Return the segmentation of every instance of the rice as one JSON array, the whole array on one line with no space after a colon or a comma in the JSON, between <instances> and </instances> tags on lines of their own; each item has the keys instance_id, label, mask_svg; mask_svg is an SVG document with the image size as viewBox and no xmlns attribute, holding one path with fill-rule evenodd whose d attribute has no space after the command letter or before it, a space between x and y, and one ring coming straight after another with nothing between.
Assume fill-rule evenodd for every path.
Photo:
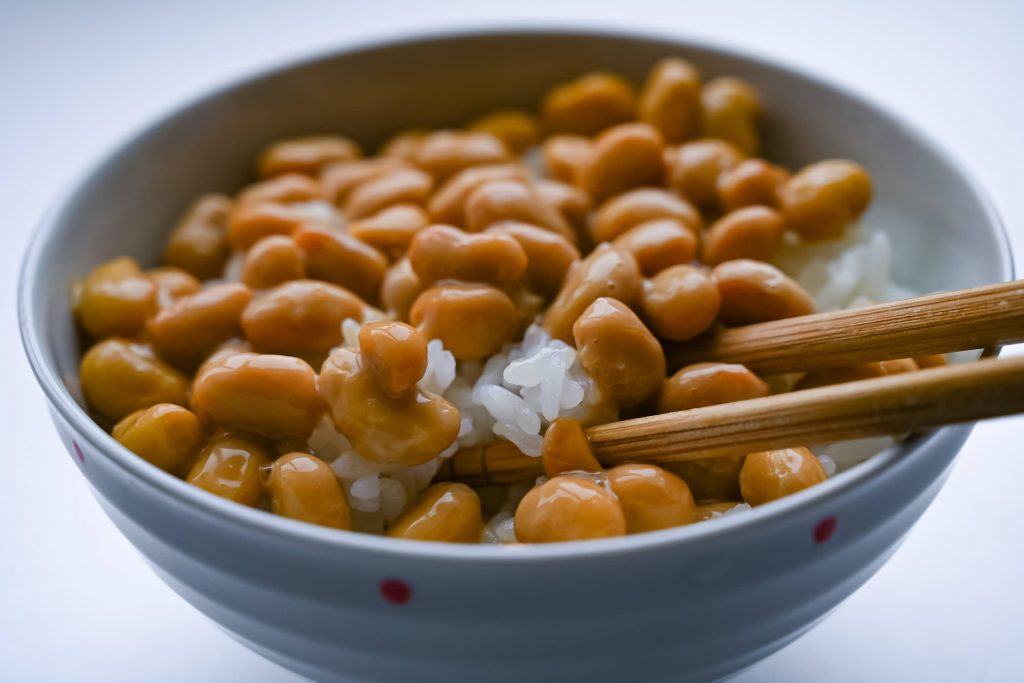
<instances>
[{"instance_id":1,"label":"rice","mask_svg":"<svg viewBox=\"0 0 1024 683\"><path fill-rule=\"evenodd\" d=\"M419 383L420 389L444 397L460 410L460 428L456 440L437 457L413 468L379 463L360 457L328 417L323 419L309 439L310 449L320 458L330 461L351 502L355 529L380 534L396 518L413 498L430 484L444 458L452 456L458 449L506 439L530 456L540 456L544 432L554 419L570 416L586 424L613 418L597 410L603 403L600 389L582 366L575 348L552 337L535 323L527 329L521 341L510 344L485 361L457 361L438 339L428 342L426 371ZM790 234L775 264L812 294L819 310L829 311L906 297L912 293L889 280L891 245L887 233L858 224L851 225L842 239L823 243L801 243ZM844 470L897 443L891 436L812 447L829 477ZM511 486L502 509L485 524L484 543L515 543L514 511L530 485ZM358 348L359 321L347 320L342 325L344 347ZM751 508L741 503L723 514L739 514Z\"/></svg>"}]
</instances>

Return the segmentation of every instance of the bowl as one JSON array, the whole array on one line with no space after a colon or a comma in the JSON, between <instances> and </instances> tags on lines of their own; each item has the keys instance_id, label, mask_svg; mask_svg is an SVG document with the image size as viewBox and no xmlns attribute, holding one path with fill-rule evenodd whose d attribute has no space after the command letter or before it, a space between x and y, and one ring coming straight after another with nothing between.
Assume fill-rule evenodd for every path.
<instances>
[{"instance_id":1,"label":"bowl","mask_svg":"<svg viewBox=\"0 0 1024 683\"><path fill-rule=\"evenodd\" d=\"M953 161L911 126L858 95L785 66L730 50L671 37L583 30L501 31L411 37L355 47L256 74L179 108L120 145L73 186L43 222L25 260L19 294L21 335L59 434L105 511L167 584L241 642L288 668L316 679L349 681L554 680L710 680L733 674L796 639L866 581L889 557L940 489L972 426L962 425L925 433L813 488L751 512L708 523L619 539L532 547L463 546L402 541L319 528L227 502L162 472L123 448L88 417L76 388L78 346L69 306L69 286L101 261L124 253L152 264L174 219L196 194L209 190L233 191L250 178L252 159L269 140L302 133L340 131L371 147L402 126L456 124L494 105L532 105L552 82L604 67L638 81L653 62L669 54L691 59L706 75L729 74L751 80L765 99L764 135L768 156L792 166L831 156L855 158L872 172L878 193L866 220L889 229L901 284L923 291L968 287L1013 277L1009 252L998 219L976 186Z\"/></svg>"}]
</instances>

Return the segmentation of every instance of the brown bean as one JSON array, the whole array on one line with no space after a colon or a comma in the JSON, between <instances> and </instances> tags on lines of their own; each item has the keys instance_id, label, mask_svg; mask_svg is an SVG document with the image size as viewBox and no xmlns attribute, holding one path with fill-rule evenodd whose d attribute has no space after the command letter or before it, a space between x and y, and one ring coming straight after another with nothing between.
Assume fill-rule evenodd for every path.
<instances>
[{"instance_id":1,"label":"brown bean","mask_svg":"<svg viewBox=\"0 0 1024 683\"><path fill-rule=\"evenodd\" d=\"M197 374L193 387L192 404L197 413L210 419L226 428L250 431L270 438L307 437L323 413L324 405L317 391L317 380L315 372L304 360L290 356L242 353L230 356L216 363L206 364L201 372Z\"/></svg>"},{"instance_id":2,"label":"brown bean","mask_svg":"<svg viewBox=\"0 0 1024 683\"><path fill-rule=\"evenodd\" d=\"M192 468L186 479L191 484L219 496L250 507L259 506L263 496L261 469L271 463L272 457L263 444L249 437L231 434L222 434L211 439Z\"/></svg>"},{"instance_id":3,"label":"brown bean","mask_svg":"<svg viewBox=\"0 0 1024 683\"><path fill-rule=\"evenodd\" d=\"M180 297L196 293L202 286L199 280L186 271L176 267L167 266L148 270L145 274L156 286L158 291L158 300L161 305L165 305Z\"/></svg>"},{"instance_id":4,"label":"brown bean","mask_svg":"<svg viewBox=\"0 0 1024 683\"><path fill-rule=\"evenodd\" d=\"M820 369L809 372L795 385L794 390L800 390L833 385L848 382L916 371L921 368L914 359L906 358L884 361L863 363L844 367Z\"/></svg>"},{"instance_id":5,"label":"brown bean","mask_svg":"<svg viewBox=\"0 0 1024 683\"><path fill-rule=\"evenodd\" d=\"M719 203L723 211L730 212L743 207L755 205L775 206L777 202L777 191L790 177L788 170L761 159L753 158L743 160L734 166L721 172L716 183Z\"/></svg>"},{"instance_id":6,"label":"brown bean","mask_svg":"<svg viewBox=\"0 0 1024 683\"><path fill-rule=\"evenodd\" d=\"M389 157L376 157L352 161L329 164L322 171L320 175L320 182L322 190L328 201L338 206L344 206L353 190L359 185L399 170L405 170L414 168L409 162L401 159Z\"/></svg>"},{"instance_id":7,"label":"brown bean","mask_svg":"<svg viewBox=\"0 0 1024 683\"><path fill-rule=\"evenodd\" d=\"M717 181L722 173L740 163L746 157L741 150L725 141L716 139L703 138L683 144L668 154L668 186L702 209L716 208L718 201Z\"/></svg>"},{"instance_id":8,"label":"brown bean","mask_svg":"<svg viewBox=\"0 0 1024 683\"><path fill-rule=\"evenodd\" d=\"M279 141L270 146L261 154L258 164L260 177L269 178L288 173L297 173L316 177L320 170L329 163L354 160L361 156L361 151L356 143L347 138L339 136L313 136Z\"/></svg>"},{"instance_id":9,"label":"brown bean","mask_svg":"<svg viewBox=\"0 0 1024 683\"><path fill-rule=\"evenodd\" d=\"M550 180L540 180L534 183L534 188L541 199L557 210L563 219L572 229L575 235L572 241L577 244L589 237L587 233L591 203L587 194L578 188L561 182Z\"/></svg>"},{"instance_id":10,"label":"brown bean","mask_svg":"<svg viewBox=\"0 0 1024 683\"><path fill-rule=\"evenodd\" d=\"M360 183L351 191L344 206L346 215L351 221L370 216L396 204L408 203L420 205L424 204L433 186L433 181L429 175L416 169L400 169Z\"/></svg>"},{"instance_id":11,"label":"brown bean","mask_svg":"<svg viewBox=\"0 0 1024 683\"><path fill-rule=\"evenodd\" d=\"M665 377L666 363L663 350L657 339L628 307L614 299L602 297L597 299L582 313L573 326L573 333L580 361L589 374L612 400L625 408L639 405L658 392Z\"/></svg>"},{"instance_id":12,"label":"brown bean","mask_svg":"<svg viewBox=\"0 0 1024 683\"><path fill-rule=\"evenodd\" d=\"M775 255L782 243L785 226L783 216L773 209L765 206L750 206L730 212L711 225L704 235L701 258L702 263L713 266L730 260L741 259L752 259L762 261L768 261Z\"/></svg>"},{"instance_id":13,"label":"brown bean","mask_svg":"<svg viewBox=\"0 0 1024 683\"><path fill-rule=\"evenodd\" d=\"M156 315L149 323L148 330L153 346L161 356L185 367L194 367L218 345L239 333L241 315L251 299L251 291L242 283L226 283L205 288L194 294L179 299Z\"/></svg>"},{"instance_id":14,"label":"brown bean","mask_svg":"<svg viewBox=\"0 0 1024 683\"><path fill-rule=\"evenodd\" d=\"M747 456L741 471L739 481L744 501L754 507L792 494L827 480L827 476L822 466L813 453L801 447L753 453Z\"/></svg>"},{"instance_id":15,"label":"brown bean","mask_svg":"<svg viewBox=\"0 0 1024 683\"><path fill-rule=\"evenodd\" d=\"M696 517L695 521L700 522L718 518L742 503L735 500L704 503L696 505Z\"/></svg>"},{"instance_id":16,"label":"brown bean","mask_svg":"<svg viewBox=\"0 0 1024 683\"><path fill-rule=\"evenodd\" d=\"M428 286L440 280L457 280L467 282L508 283L517 280L526 269L528 262L527 255L520 243L511 236L491 233L471 234L450 226L434 225L419 232L411 243L408 253L411 266L421 282Z\"/></svg>"},{"instance_id":17,"label":"brown bean","mask_svg":"<svg viewBox=\"0 0 1024 683\"><path fill-rule=\"evenodd\" d=\"M515 305L505 293L491 286L482 284L448 284L428 289L419 295L412 307L410 315L411 322L427 339L440 339L446 349L458 360L479 360L497 353L505 343L511 342L519 331L520 317Z\"/></svg>"},{"instance_id":18,"label":"brown bean","mask_svg":"<svg viewBox=\"0 0 1024 683\"><path fill-rule=\"evenodd\" d=\"M409 314L412 306L416 299L426 288L416 275L408 258L403 258L388 269L384 277L381 288L381 301L391 315L401 320L409 321Z\"/></svg>"},{"instance_id":19,"label":"brown bean","mask_svg":"<svg viewBox=\"0 0 1024 683\"><path fill-rule=\"evenodd\" d=\"M395 158L411 162L414 158L417 150L431 133L431 129L414 127L402 130L387 140L380 148L379 155L384 158Z\"/></svg>"},{"instance_id":20,"label":"brown bean","mask_svg":"<svg viewBox=\"0 0 1024 683\"><path fill-rule=\"evenodd\" d=\"M164 259L168 265L179 267L201 280L219 277L228 256L227 226L233 203L226 195L210 194L201 197L191 206L172 231L165 250Z\"/></svg>"},{"instance_id":21,"label":"brown bean","mask_svg":"<svg viewBox=\"0 0 1024 683\"><path fill-rule=\"evenodd\" d=\"M311 221L308 214L287 204L269 203L254 203L239 206L232 212L228 226L228 241L235 250L247 250L260 240L273 235L289 236Z\"/></svg>"},{"instance_id":22,"label":"brown bean","mask_svg":"<svg viewBox=\"0 0 1024 683\"><path fill-rule=\"evenodd\" d=\"M501 141L512 153L518 155L540 142L540 124L536 116L524 110L510 109L502 109L493 111L475 119L467 126L470 131L489 134Z\"/></svg>"},{"instance_id":23,"label":"brown bean","mask_svg":"<svg viewBox=\"0 0 1024 683\"><path fill-rule=\"evenodd\" d=\"M277 286L249 303L241 317L242 329L255 350L264 353L277 353L307 357L326 352L342 342L341 323L348 318L361 322L365 312L365 303L348 290L325 282L310 280L293 280Z\"/></svg>"},{"instance_id":24,"label":"brown bean","mask_svg":"<svg viewBox=\"0 0 1024 683\"><path fill-rule=\"evenodd\" d=\"M412 466L424 463L434 458L455 441L460 425L459 411L442 397L419 390L398 398L388 396L381 386L377 374L362 365L356 352L346 348L339 348L325 361L320 374L320 386L336 428L347 437L358 454L371 461Z\"/></svg>"},{"instance_id":25,"label":"brown bean","mask_svg":"<svg viewBox=\"0 0 1024 683\"><path fill-rule=\"evenodd\" d=\"M664 144L659 132L650 125L642 123L630 123L616 126L607 130L596 138L593 149L588 159L580 169L575 183L588 194L596 204L608 198L637 187L661 184L665 171L663 156Z\"/></svg>"},{"instance_id":26,"label":"brown bean","mask_svg":"<svg viewBox=\"0 0 1024 683\"><path fill-rule=\"evenodd\" d=\"M305 255L306 272L309 277L336 284L351 290L367 302L374 303L378 301L381 284L388 265L388 259L377 250L344 232L311 226L306 226L295 233L294 240Z\"/></svg>"},{"instance_id":27,"label":"brown bean","mask_svg":"<svg viewBox=\"0 0 1024 683\"><path fill-rule=\"evenodd\" d=\"M323 200L327 198L318 180L298 173L287 173L267 180L260 181L249 186L238 195L237 202L238 206L251 204L272 203L287 204Z\"/></svg>"},{"instance_id":28,"label":"brown bean","mask_svg":"<svg viewBox=\"0 0 1024 683\"><path fill-rule=\"evenodd\" d=\"M479 496L469 486L457 483L438 483L424 490L412 504L388 529L388 536L412 540L457 543L478 543L484 530Z\"/></svg>"},{"instance_id":29,"label":"brown bean","mask_svg":"<svg viewBox=\"0 0 1024 683\"><path fill-rule=\"evenodd\" d=\"M542 146L542 154L545 167L549 176L553 179L566 183L573 183L581 168L587 163L593 150L594 143L590 138L573 135L555 135L548 138Z\"/></svg>"},{"instance_id":30,"label":"brown bean","mask_svg":"<svg viewBox=\"0 0 1024 683\"><path fill-rule=\"evenodd\" d=\"M572 326L587 307L600 297L614 298L630 306L637 302L642 288L642 278L635 258L630 254L616 249L610 245L600 245L585 258L569 270L561 290L544 315L542 324L552 337L572 344Z\"/></svg>"},{"instance_id":31,"label":"brown bean","mask_svg":"<svg viewBox=\"0 0 1024 683\"><path fill-rule=\"evenodd\" d=\"M572 472L601 473L603 469L592 453L589 442L578 419L558 418L551 423L544 435L541 455L546 477L551 478Z\"/></svg>"},{"instance_id":32,"label":"brown bean","mask_svg":"<svg viewBox=\"0 0 1024 683\"><path fill-rule=\"evenodd\" d=\"M417 382L423 377L427 366L427 343L423 336L414 328L402 322L385 321L365 324L359 331L359 342L362 364L377 375L382 389L389 397L396 398L406 396L415 391Z\"/></svg>"},{"instance_id":33,"label":"brown bean","mask_svg":"<svg viewBox=\"0 0 1024 683\"><path fill-rule=\"evenodd\" d=\"M576 476L558 476L530 490L519 504L515 514L515 531L517 541L524 543L539 543L584 540L622 536L626 534L626 519L618 499L605 488L584 478Z\"/></svg>"},{"instance_id":34,"label":"brown bean","mask_svg":"<svg viewBox=\"0 0 1024 683\"><path fill-rule=\"evenodd\" d=\"M432 176L438 184L459 172L472 166L501 163L510 161L511 155L503 143L497 138L487 133L443 130L430 134L416 149L413 160L418 167Z\"/></svg>"},{"instance_id":35,"label":"brown bean","mask_svg":"<svg viewBox=\"0 0 1024 683\"><path fill-rule=\"evenodd\" d=\"M485 183L497 180L516 180L525 182L528 178L522 167L514 164L500 164L496 165L480 165L467 168L449 178L433 195L427 205L428 211L434 222L448 224L463 228L466 223L465 208L466 200L472 192Z\"/></svg>"},{"instance_id":36,"label":"brown bean","mask_svg":"<svg viewBox=\"0 0 1024 683\"><path fill-rule=\"evenodd\" d=\"M697 250L697 239L689 228L675 219L665 218L643 222L631 228L614 239L612 243L616 248L631 253L636 260L643 275L649 277L671 266L690 263L695 257Z\"/></svg>"},{"instance_id":37,"label":"brown bean","mask_svg":"<svg viewBox=\"0 0 1024 683\"><path fill-rule=\"evenodd\" d=\"M290 237L281 235L273 235L264 238L254 244L246 254L242 274L242 281L248 286L255 289L269 288L291 280L301 279L305 276L304 255L302 251Z\"/></svg>"},{"instance_id":38,"label":"brown bean","mask_svg":"<svg viewBox=\"0 0 1024 683\"><path fill-rule=\"evenodd\" d=\"M416 233L431 223L430 218L424 209L414 204L398 204L387 208L369 217L349 224L347 230L350 235L396 260L405 252Z\"/></svg>"},{"instance_id":39,"label":"brown bean","mask_svg":"<svg viewBox=\"0 0 1024 683\"><path fill-rule=\"evenodd\" d=\"M564 281L568 269L580 259L580 254L570 241L560 235L532 225L511 221L493 224L485 233L507 236L517 241L524 251L527 259L525 274L528 285L545 296L551 297L558 293Z\"/></svg>"},{"instance_id":40,"label":"brown bean","mask_svg":"<svg viewBox=\"0 0 1024 683\"><path fill-rule=\"evenodd\" d=\"M720 316L724 324L732 326L756 323L810 314L814 312L814 302L808 293L798 284L772 265L748 259L738 259L718 264L711 274L721 296Z\"/></svg>"},{"instance_id":41,"label":"brown bean","mask_svg":"<svg viewBox=\"0 0 1024 683\"><path fill-rule=\"evenodd\" d=\"M763 397L769 394L769 386L743 365L720 363L697 363L682 368L664 382L658 406L659 413L663 413L686 410L737 401Z\"/></svg>"},{"instance_id":42,"label":"brown bean","mask_svg":"<svg viewBox=\"0 0 1024 683\"><path fill-rule=\"evenodd\" d=\"M748 155L758 154L759 144L758 119L760 115L761 105L756 91L747 83L741 79L730 77L721 77L709 81L701 90L702 118L702 134L707 137L721 139L731 143Z\"/></svg>"},{"instance_id":43,"label":"brown bean","mask_svg":"<svg viewBox=\"0 0 1024 683\"><path fill-rule=\"evenodd\" d=\"M701 124L701 80L699 72L691 63L678 58L666 58L657 63L651 70L641 91L638 107L638 119L658 129L667 144L678 144L699 136Z\"/></svg>"},{"instance_id":44,"label":"brown bean","mask_svg":"<svg viewBox=\"0 0 1024 683\"><path fill-rule=\"evenodd\" d=\"M674 193L665 190L653 188L641 188L624 193L609 200L600 206L594 215L591 230L591 236L595 242L611 241L628 230L642 223L656 219L671 218L686 226L697 238L703 228L703 221L700 214L694 206Z\"/></svg>"},{"instance_id":45,"label":"brown bean","mask_svg":"<svg viewBox=\"0 0 1024 683\"><path fill-rule=\"evenodd\" d=\"M725 500L736 500L740 498L739 477L746 455L735 457L723 457L707 458L668 464L665 467L686 482L695 500L701 502Z\"/></svg>"},{"instance_id":46,"label":"brown bean","mask_svg":"<svg viewBox=\"0 0 1024 683\"><path fill-rule=\"evenodd\" d=\"M184 406L188 404L189 381L186 377L159 359L149 346L117 338L111 338L96 344L83 357L80 368L80 382L83 395L90 406L105 417L117 421L138 410L148 408L159 403L171 403Z\"/></svg>"},{"instance_id":47,"label":"brown bean","mask_svg":"<svg viewBox=\"0 0 1024 683\"><path fill-rule=\"evenodd\" d=\"M636 96L632 86L622 78L612 73L593 72L550 89L544 97L541 106L542 121L549 132L561 132L592 136L611 126L632 120L636 110Z\"/></svg>"},{"instance_id":48,"label":"brown bean","mask_svg":"<svg viewBox=\"0 0 1024 683\"><path fill-rule=\"evenodd\" d=\"M870 202L872 195L872 182L865 169L852 161L836 159L818 162L802 169L778 189L779 206L789 225L805 239L827 239L842 235L846 225L860 217Z\"/></svg>"},{"instance_id":49,"label":"brown bean","mask_svg":"<svg viewBox=\"0 0 1024 683\"><path fill-rule=\"evenodd\" d=\"M317 525L346 530L352 530L351 514L340 485L329 465L315 456L302 452L291 452L279 458L271 465L267 485L272 510L274 514Z\"/></svg>"},{"instance_id":50,"label":"brown bean","mask_svg":"<svg viewBox=\"0 0 1024 683\"><path fill-rule=\"evenodd\" d=\"M468 232L479 232L495 223L509 220L525 222L550 230L571 240L575 239L575 233L555 209L543 201L533 189L525 183L514 181L491 181L480 186L469 195L465 203L466 225Z\"/></svg>"},{"instance_id":51,"label":"brown bean","mask_svg":"<svg viewBox=\"0 0 1024 683\"><path fill-rule=\"evenodd\" d=\"M702 269L688 265L675 265L660 271L645 286L641 302L642 311L652 330L661 338L673 341L687 341L708 330L714 323L720 311L721 297L715 282Z\"/></svg>"},{"instance_id":52,"label":"brown bean","mask_svg":"<svg viewBox=\"0 0 1024 683\"><path fill-rule=\"evenodd\" d=\"M936 367L942 367L948 365L948 360L945 354L927 354L929 355L914 356L913 360L919 369L924 369Z\"/></svg>"},{"instance_id":53,"label":"brown bean","mask_svg":"<svg viewBox=\"0 0 1024 683\"><path fill-rule=\"evenodd\" d=\"M83 282L77 297L76 312L79 321L92 338L99 339L113 336L136 337L143 331L149 318L157 309L157 285L145 275L134 260L126 257L106 262L96 267Z\"/></svg>"},{"instance_id":54,"label":"brown bean","mask_svg":"<svg viewBox=\"0 0 1024 683\"><path fill-rule=\"evenodd\" d=\"M189 464L198 451L202 443L201 429L197 417L190 411L180 406L168 403L160 403L149 408L136 411L119 421L112 430L112 436L130 450L157 467L166 471L176 472L183 466Z\"/></svg>"},{"instance_id":55,"label":"brown bean","mask_svg":"<svg viewBox=\"0 0 1024 683\"><path fill-rule=\"evenodd\" d=\"M607 473L608 483L613 493L617 496L625 516L627 534L641 533L686 525L695 522L696 505L690 490L685 481L668 471L654 465L638 464L625 464L610 469Z\"/></svg>"}]
</instances>

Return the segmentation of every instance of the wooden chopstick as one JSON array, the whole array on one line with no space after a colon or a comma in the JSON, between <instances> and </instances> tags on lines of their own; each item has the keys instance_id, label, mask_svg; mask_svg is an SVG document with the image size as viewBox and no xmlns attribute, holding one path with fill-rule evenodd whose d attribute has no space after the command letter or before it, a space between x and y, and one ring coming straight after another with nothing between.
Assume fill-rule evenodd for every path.
<instances>
[{"instance_id":1,"label":"wooden chopstick","mask_svg":"<svg viewBox=\"0 0 1024 683\"><path fill-rule=\"evenodd\" d=\"M600 425L587 430L595 455L607 467L629 461L659 464L714 457L736 456L768 449L820 444L863 437L904 433L932 427L1024 412L1024 357L971 362L689 410ZM451 458L440 476L477 485L530 481L543 473L540 457L525 456L508 442L461 450Z\"/></svg>"},{"instance_id":2,"label":"wooden chopstick","mask_svg":"<svg viewBox=\"0 0 1024 683\"><path fill-rule=\"evenodd\" d=\"M760 374L775 374L948 352L994 347L1024 341L1024 280L920 297L856 309L817 314L728 329L692 342L670 345L665 351L670 371L692 363L708 361L739 363Z\"/></svg>"}]
</instances>

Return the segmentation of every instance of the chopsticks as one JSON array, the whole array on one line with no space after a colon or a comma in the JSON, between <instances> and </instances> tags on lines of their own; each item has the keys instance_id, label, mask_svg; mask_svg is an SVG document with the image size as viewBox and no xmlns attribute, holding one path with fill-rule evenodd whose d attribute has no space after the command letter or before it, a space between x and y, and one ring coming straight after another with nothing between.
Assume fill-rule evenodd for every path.
<instances>
[{"instance_id":1,"label":"chopsticks","mask_svg":"<svg viewBox=\"0 0 1024 683\"><path fill-rule=\"evenodd\" d=\"M611 423L587 429L595 456L606 467L629 461L662 464L696 459L742 455L764 450L899 433L1024 412L1024 356L1007 359L990 359L871 379ZM511 443L499 442L488 446L459 450L446 465L440 476L477 485L530 481L544 473L540 457L525 456Z\"/></svg>"},{"instance_id":2,"label":"chopsticks","mask_svg":"<svg viewBox=\"0 0 1024 683\"><path fill-rule=\"evenodd\" d=\"M817 314L728 329L685 344L673 344L666 349L668 368L673 371L691 363L712 361L742 364L762 375L803 371L820 368L837 367L859 363L998 346L1024 341L1024 280L931 295L856 309Z\"/></svg>"},{"instance_id":3,"label":"chopsticks","mask_svg":"<svg viewBox=\"0 0 1024 683\"><path fill-rule=\"evenodd\" d=\"M1024 357L966 363L599 425L587 431L595 455L606 467L630 461L662 464L696 459L742 455L762 450L910 432L922 429L1024 412ZM1024 281L1013 282L916 298L889 304L782 320L726 330L701 341L675 346L669 352L670 368L707 360L741 363L765 375L993 346L1024 341ZM541 458L525 456L511 443L503 442L460 450L446 462L439 476L478 485L525 482L543 474Z\"/></svg>"}]
</instances>

